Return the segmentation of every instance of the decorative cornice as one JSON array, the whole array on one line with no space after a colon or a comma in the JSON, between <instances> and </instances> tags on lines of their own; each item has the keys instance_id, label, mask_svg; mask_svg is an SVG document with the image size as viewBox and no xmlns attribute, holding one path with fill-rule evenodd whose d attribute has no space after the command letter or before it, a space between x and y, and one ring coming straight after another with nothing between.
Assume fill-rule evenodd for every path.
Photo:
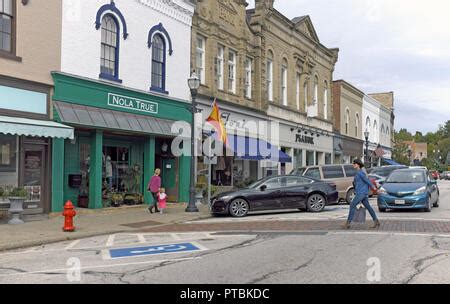
<instances>
[{"instance_id":1,"label":"decorative cornice","mask_svg":"<svg viewBox=\"0 0 450 304\"><path fill-rule=\"evenodd\" d=\"M192 18L194 14L194 6L192 11L183 7L177 3L173 0L137 0L142 4L151 8L163 14L183 23L189 26L193 25L192 24ZM194 5L188 1L184 1L188 4L186 5Z\"/></svg>"}]
</instances>

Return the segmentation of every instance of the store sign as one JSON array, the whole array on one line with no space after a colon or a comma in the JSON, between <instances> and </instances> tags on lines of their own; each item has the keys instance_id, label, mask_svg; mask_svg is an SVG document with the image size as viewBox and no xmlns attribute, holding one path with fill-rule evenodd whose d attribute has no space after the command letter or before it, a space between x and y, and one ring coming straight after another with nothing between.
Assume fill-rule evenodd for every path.
<instances>
[{"instance_id":1,"label":"store sign","mask_svg":"<svg viewBox=\"0 0 450 304\"><path fill-rule=\"evenodd\" d=\"M314 138L312 137L304 136L300 134L297 134L296 137L296 142L299 143L304 143L308 144L315 145L314 140Z\"/></svg>"},{"instance_id":2,"label":"store sign","mask_svg":"<svg viewBox=\"0 0 450 304\"><path fill-rule=\"evenodd\" d=\"M108 106L126 109L142 112L154 114L158 114L158 104L153 102L146 101L130 97L109 93L108 96Z\"/></svg>"}]
</instances>

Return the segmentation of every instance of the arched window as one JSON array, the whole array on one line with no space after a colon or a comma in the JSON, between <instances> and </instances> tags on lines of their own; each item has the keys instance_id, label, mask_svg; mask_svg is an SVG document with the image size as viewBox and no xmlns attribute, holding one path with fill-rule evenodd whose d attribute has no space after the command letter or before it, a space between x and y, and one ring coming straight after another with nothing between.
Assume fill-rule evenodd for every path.
<instances>
[{"instance_id":1,"label":"arched window","mask_svg":"<svg viewBox=\"0 0 450 304\"><path fill-rule=\"evenodd\" d=\"M328 83L329 82L325 81L324 92L324 119L328 120Z\"/></svg>"},{"instance_id":2,"label":"arched window","mask_svg":"<svg viewBox=\"0 0 450 304\"><path fill-rule=\"evenodd\" d=\"M288 106L288 92L287 94L288 86L288 63L286 59L283 59L282 63L281 72L281 95L282 103L284 106Z\"/></svg>"},{"instance_id":3,"label":"arched window","mask_svg":"<svg viewBox=\"0 0 450 304\"><path fill-rule=\"evenodd\" d=\"M358 113L356 113L355 129L355 137L358 137L359 139L359 120L360 118Z\"/></svg>"},{"instance_id":4,"label":"arched window","mask_svg":"<svg viewBox=\"0 0 450 304\"><path fill-rule=\"evenodd\" d=\"M119 51L120 31L118 23L116 18L111 14L107 14L102 18L101 25L101 72L100 77L110 80L118 80L119 70Z\"/></svg>"},{"instance_id":5,"label":"arched window","mask_svg":"<svg viewBox=\"0 0 450 304\"><path fill-rule=\"evenodd\" d=\"M369 116L367 116L366 121L366 129L369 130L371 126L371 121Z\"/></svg>"},{"instance_id":6,"label":"arched window","mask_svg":"<svg viewBox=\"0 0 450 304\"><path fill-rule=\"evenodd\" d=\"M267 97L268 101L273 101L273 53L269 49L267 58L266 75Z\"/></svg>"},{"instance_id":7,"label":"arched window","mask_svg":"<svg viewBox=\"0 0 450 304\"><path fill-rule=\"evenodd\" d=\"M349 135L349 130L350 116L350 112L348 108L347 107L345 114L345 131L346 135Z\"/></svg>"},{"instance_id":8,"label":"arched window","mask_svg":"<svg viewBox=\"0 0 450 304\"><path fill-rule=\"evenodd\" d=\"M304 97L305 113L309 112L308 111L308 81L306 80L304 84L303 91L304 89Z\"/></svg>"},{"instance_id":9,"label":"arched window","mask_svg":"<svg viewBox=\"0 0 450 304\"><path fill-rule=\"evenodd\" d=\"M375 142L378 142L378 127L377 122L375 119L373 128L374 132L374 137L373 137Z\"/></svg>"},{"instance_id":10,"label":"arched window","mask_svg":"<svg viewBox=\"0 0 450 304\"><path fill-rule=\"evenodd\" d=\"M315 76L314 89L314 106L316 110L318 107L318 98L319 94L318 93L318 89L319 81L317 76Z\"/></svg>"},{"instance_id":11,"label":"arched window","mask_svg":"<svg viewBox=\"0 0 450 304\"><path fill-rule=\"evenodd\" d=\"M166 64L166 47L164 39L161 34L154 34L152 41L152 69L151 86L151 90L165 93L165 86Z\"/></svg>"}]
</instances>

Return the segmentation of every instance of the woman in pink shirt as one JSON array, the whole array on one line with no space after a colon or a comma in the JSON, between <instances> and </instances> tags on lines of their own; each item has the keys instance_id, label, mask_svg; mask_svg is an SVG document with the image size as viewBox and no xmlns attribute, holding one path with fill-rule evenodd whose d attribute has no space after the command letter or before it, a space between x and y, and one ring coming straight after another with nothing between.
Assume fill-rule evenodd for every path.
<instances>
[{"instance_id":1,"label":"woman in pink shirt","mask_svg":"<svg viewBox=\"0 0 450 304\"><path fill-rule=\"evenodd\" d=\"M160 169L156 169L154 175L151 179L148 185L148 191L152 192L153 201L148 209L150 213L153 213L153 208L155 208L155 212L159 212L157 204L158 200L157 196L161 187Z\"/></svg>"}]
</instances>

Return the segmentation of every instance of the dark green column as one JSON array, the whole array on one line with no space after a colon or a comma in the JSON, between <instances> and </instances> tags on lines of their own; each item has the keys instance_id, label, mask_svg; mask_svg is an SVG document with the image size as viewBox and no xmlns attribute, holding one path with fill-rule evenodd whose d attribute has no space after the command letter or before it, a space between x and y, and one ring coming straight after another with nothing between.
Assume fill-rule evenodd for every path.
<instances>
[{"instance_id":1,"label":"dark green column","mask_svg":"<svg viewBox=\"0 0 450 304\"><path fill-rule=\"evenodd\" d=\"M147 189L148 184L155 171L155 137L148 137L144 144L144 166L143 170L144 178L144 200L147 205L153 203L153 198L151 194Z\"/></svg>"},{"instance_id":2,"label":"dark green column","mask_svg":"<svg viewBox=\"0 0 450 304\"><path fill-rule=\"evenodd\" d=\"M186 203L188 203L190 194L189 192L190 184L190 178L194 178L190 176L190 164L191 158L186 156L181 156L179 159L179 202Z\"/></svg>"},{"instance_id":3,"label":"dark green column","mask_svg":"<svg viewBox=\"0 0 450 304\"><path fill-rule=\"evenodd\" d=\"M51 212L63 212L64 200L64 159L65 155L64 144L64 139L56 138L52 140L52 182L51 189L52 187L51 202Z\"/></svg>"},{"instance_id":4,"label":"dark green column","mask_svg":"<svg viewBox=\"0 0 450 304\"><path fill-rule=\"evenodd\" d=\"M90 154L90 162L89 166L90 170L89 175L89 209L98 209L103 208L102 199L102 168L103 164L102 160L103 146L103 132L98 130L97 130L92 133L91 137Z\"/></svg>"}]
</instances>

